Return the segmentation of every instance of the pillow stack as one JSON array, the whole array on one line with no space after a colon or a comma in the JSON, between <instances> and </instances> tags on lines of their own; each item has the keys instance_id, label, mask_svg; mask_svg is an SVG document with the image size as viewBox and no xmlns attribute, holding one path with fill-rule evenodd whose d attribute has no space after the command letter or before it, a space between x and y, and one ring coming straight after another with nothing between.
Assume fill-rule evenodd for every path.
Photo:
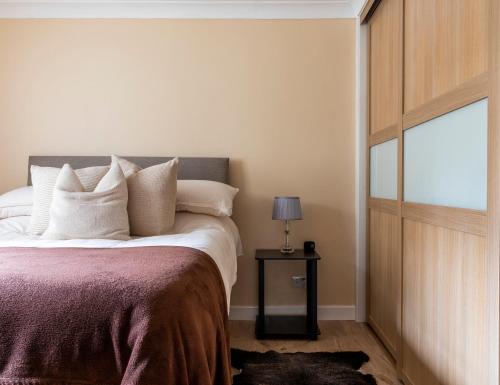
<instances>
[{"instance_id":1,"label":"pillow stack","mask_svg":"<svg viewBox=\"0 0 500 385\"><path fill-rule=\"evenodd\" d=\"M233 199L239 190L223 183L203 180L183 180L177 181L178 159L174 158L168 162L143 169L137 165L123 158L113 155L110 166L91 167L74 170L67 164L60 168L31 166L32 187L25 187L0 196L0 219L18 215L31 215L29 232L34 235L41 235L43 239L111 239L126 240L133 236L153 236L166 234L173 229L176 211L183 211L214 216L232 216Z\"/></svg>"}]
</instances>

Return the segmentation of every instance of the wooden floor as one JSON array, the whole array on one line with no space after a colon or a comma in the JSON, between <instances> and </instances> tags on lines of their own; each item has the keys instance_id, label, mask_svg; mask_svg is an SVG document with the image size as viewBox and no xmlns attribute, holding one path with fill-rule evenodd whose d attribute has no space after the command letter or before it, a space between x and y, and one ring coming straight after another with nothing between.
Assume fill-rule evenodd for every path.
<instances>
[{"instance_id":1,"label":"wooden floor","mask_svg":"<svg viewBox=\"0 0 500 385\"><path fill-rule=\"evenodd\" d=\"M362 350L370 356L370 361L361 368L362 372L374 374L378 385L394 385L399 384L397 379L395 366L389 355L367 325L350 321L320 321L319 326L322 333L317 341L295 341L273 340L256 340L254 336L254 321L230 321L231 337L231 347L252 351L259 351L264 352L270 350L282 352L347 351L357 351Z\"/></svg>"}]
</instances>

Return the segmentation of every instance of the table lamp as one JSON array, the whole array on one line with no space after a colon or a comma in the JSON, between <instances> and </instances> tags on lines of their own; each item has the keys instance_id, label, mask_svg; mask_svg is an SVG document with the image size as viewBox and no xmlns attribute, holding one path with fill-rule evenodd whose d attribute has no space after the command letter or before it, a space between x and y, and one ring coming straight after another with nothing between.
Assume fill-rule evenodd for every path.
<instances>
[{"instance_id":1,"label":"table lamp","mask_svg":"<svg viewBox=\"0 0 500 385\"><path fill-rule=\"evenodd\" d=\"M281 249L281 253L286 254L290 254L294 252L294 248L289 244L289 236L290 232L289 225L289 221L294 220L302 220L302 215L301 206L299 197L275 197L274 202L272 218L274 220L281 220L285 222L284 243Z\"/></svg>"}]
</instances>

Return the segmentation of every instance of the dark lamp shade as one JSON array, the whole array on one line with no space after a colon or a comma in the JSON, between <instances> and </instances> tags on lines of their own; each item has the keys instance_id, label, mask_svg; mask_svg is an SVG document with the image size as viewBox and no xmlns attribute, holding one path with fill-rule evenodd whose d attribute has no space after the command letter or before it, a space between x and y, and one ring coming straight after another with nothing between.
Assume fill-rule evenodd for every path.
<instances>
[{"instance_id":1,"label":"dark lamp shade","mask_svg":"<svg viewBox=\"0 0 500 385\"><path fill-rule=\"evenodd\" d=\"M302 220L302 215L301 206L299 197L274 197L274 203L272 219L275 220Z\"/></svg>"}]
</instances>

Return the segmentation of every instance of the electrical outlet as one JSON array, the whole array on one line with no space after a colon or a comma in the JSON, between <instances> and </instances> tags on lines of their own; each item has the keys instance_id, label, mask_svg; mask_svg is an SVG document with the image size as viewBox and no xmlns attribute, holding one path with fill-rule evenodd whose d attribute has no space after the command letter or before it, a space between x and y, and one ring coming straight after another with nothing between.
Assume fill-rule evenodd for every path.
<instances>
[{"instance_id":1,"label":"electrical outlet","mask_svg":"<svg viewBox=\"0 0 500 385\"><path fill-rule=\"evenodd\" d=\"M304 276L292 276L291 279L292 279L292 283L295 288L305 288L306 282L306 277Z\"/></svg>"}]
</instances>

